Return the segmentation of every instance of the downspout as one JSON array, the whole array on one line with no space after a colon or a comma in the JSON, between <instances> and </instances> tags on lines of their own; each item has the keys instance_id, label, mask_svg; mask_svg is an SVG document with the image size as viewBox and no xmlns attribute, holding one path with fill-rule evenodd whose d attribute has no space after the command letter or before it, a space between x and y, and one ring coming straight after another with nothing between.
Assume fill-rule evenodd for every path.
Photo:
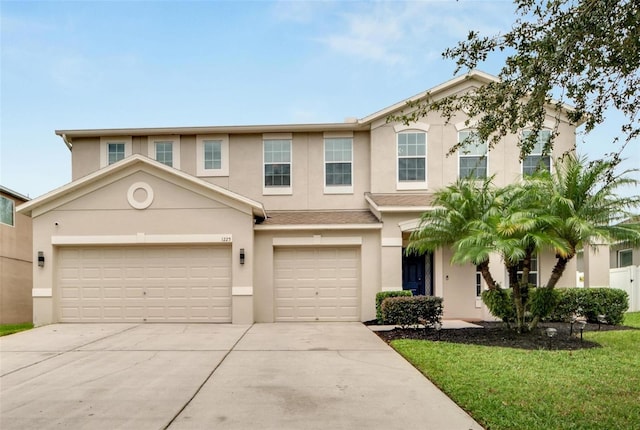
<instances>
[{"instance_id":1,"label":"downspout","mask_svg":"<svg viewBox=\"0 0 640 430\"><path fill-rule=\"evenodd\" d=\"M67 138L66 134L62 134L61 136L64 142L70 151L71 149L72 151L72 145L71 141Z\"/></svg>"}]
</instances>

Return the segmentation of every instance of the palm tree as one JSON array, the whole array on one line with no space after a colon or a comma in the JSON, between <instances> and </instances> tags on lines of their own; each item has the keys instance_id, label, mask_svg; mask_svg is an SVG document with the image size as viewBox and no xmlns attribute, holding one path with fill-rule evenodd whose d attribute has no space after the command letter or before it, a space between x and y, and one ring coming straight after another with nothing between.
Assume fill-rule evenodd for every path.
<instances>
[{"instance_id":1,"label":"palm tree","mask_svg":"<svg viewBox=\"0 0 640 430\"><path fill-rule=\"evenodd\" d=\"M556 262L545 288L553 289L563 274L569 261L576 255L577 250L587 245L595 245L620 241L628 241L638 243L640 239L640 229L638 225L630 224L620 224L619 221L630 218L632 210L640 205L640 196L623 197L617 193L621 188L627 186L638 186L639 182L627 176L636 170L627 170L620 173L615 172L616 163L600 159L589 163L586 158L568 154L556 163L554 174L533 179L540 195L545 203L544 212L550 216L546 228L560 240L565 241L567 246L554 248L556 255ZM536 325L540 318L533 318L532 327Z\"/></svg>"},{"instance_id":2,"label":"palm tree","mask_svg":"<svg viewBox=\"0 0 640 430\"><path fill-rule=\"evenodd\" d=\"M450 246L454 247L453 263L470 262L477 265L489 289L495 289L499 288L489 269L489 256L492 252L489 242L477 246L477 250L472 253L463 253L459 246L454 246L469 236L475 224L484 221L490 224L492 219L499 217L499 213L503 204L501 190L494 187L490 176L481 182L473 179L460 179L455 183L435 193L433 204L435 208L422 214L419 226L410 236L410 242L407 248L407 253L416 252L420 254L434 251L439 248Z\"/></svg>"}]
</instances>

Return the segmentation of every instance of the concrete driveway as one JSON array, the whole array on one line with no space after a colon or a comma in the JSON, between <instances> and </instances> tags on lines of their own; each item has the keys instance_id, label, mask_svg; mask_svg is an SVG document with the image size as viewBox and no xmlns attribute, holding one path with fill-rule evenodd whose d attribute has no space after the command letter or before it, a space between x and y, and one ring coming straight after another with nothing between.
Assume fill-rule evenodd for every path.
<instances>
[{"instance_id":1,"label":"concrete driveway","mask_svg":"<svg viewBox=\"0 0 640 430\"><path fill-rule=\"evenodd\" d=\"M0 426L3 430L36 428L111 429L354 429L481 429L479 425L409 364L363 325L358 323L297 323L291 324L220 325L210 324L62 324L48 326L0 338Z\"/></svg>"}]
</instances>

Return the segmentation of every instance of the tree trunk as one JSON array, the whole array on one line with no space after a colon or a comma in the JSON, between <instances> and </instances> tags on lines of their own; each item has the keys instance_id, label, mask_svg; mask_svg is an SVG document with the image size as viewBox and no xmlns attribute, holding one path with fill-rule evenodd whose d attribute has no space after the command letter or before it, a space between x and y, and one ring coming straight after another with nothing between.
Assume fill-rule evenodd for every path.
<instances>
[{"instance_id":1,"label":"tree trunk","mask_svg":"<svg viewBox=\"0 0 640 430\"><path fill-rule=\"evenodd\" d=\"M487 260L477 265L480 269L481 274L483 278L487 284L489 290L496 290L498 287L489 269L489 261Z\"/></svg>"},{"instance_id":2,"label":"tree trunk","mask_svg":"<svg viewBox=\"0 0 640 430\"><path fill-rule=\"evenodd\" d=\"M528 288L528 279L530 271L531 261L531 257L533 253L533 249L527 249L524 259L522 261L523 270L520 279L516 280L512 287L513 291L513 301L516 312L516 327L518 333L521 333L527 328L525 320L525 305L522 293L524 288ZM517 274L517 266L514 267Z\"/></svg>"},{"instance_id":3,"label":"tree trunk","mask_svg":"<svg viewBox=\"0 0 640 430\"><path fill-rule=\"evenodd\" d=\"M546 286L546 288L553 289L556 285L565 270L568 263L574 255L572 254L566 257L557 256L557 260ZM535 316L529 326L529 329L532 330L536 328L540 320L540 316Z\"/></svg>"}]
</instances>

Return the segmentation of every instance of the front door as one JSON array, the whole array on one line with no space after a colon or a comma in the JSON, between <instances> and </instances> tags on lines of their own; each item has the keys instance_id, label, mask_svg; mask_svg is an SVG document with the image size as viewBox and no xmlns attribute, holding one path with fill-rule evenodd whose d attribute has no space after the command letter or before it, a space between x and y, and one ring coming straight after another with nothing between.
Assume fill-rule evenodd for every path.
<instances>
[{"instance_id":1,"label":"front door","mask_svg":"<svg viewBox=\"0 0 640 430\"><path fill-rule=\"evenodd\" d=\"M419 255L413 254L407 255L403 249L402 275L403 279L403 290L411 290L414 295L425 295L425 255Z\"/></svg>"}]
</instances>

